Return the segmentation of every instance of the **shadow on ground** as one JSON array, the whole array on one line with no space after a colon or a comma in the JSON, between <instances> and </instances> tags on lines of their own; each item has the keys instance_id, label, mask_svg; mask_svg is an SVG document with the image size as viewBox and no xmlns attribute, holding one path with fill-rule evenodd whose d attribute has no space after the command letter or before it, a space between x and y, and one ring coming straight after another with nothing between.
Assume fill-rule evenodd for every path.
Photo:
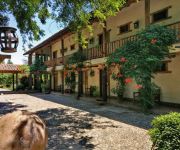
<instances>
[{"instance_id":1,"label":"shadow on ground","mask_svg":"<svg viewBox=\"0 0 180 150\"><path fill-rule=\"evenodd\" d=\"M119 107L105 106L100 106L94 103L90 102L86 102L79 100L72 99L71 97L59 96L51 94L47 95L41 94L30 94L30 95L41 99L47 101L49 101L64 105L65 106L72 107L81 110L87 111L94 114L98 114L98 115L124 123L135 126L140 128L147 129L151 128L151 122L155 115L149 114L145 114L141 112L138 112L126 109L126 108ZM116 110L112 110L115 108ZM119 111L116 111L117 109Z\"/></svg>"},{"instance_id":2,"label":"shadow on ground","mask_svg":"<svg viewBox=\"0 0 180 150\"><path fill-rule=\"evenodd\" d=\"M93 149L97 146L90 141L94 137L89 137L85 135L86 131L95 128L103 128L112 127L117 128L110 122L99 122L94 120L95 115L90 113L84 112L79 110L65 109L60 108L58 109L50 109L42 111L37 112L37 113L40 117L44 119L48 128L48 150L76 150Z\"/></svg>"},{"instance_id":3,"label":"shadow on ground","mask_svg":"<svg viewBox=\"0 0 180 150\"><path fill-rule=\"evenodd\" d=\"M4 103L0 102L0 116L4 115L11 112L18 110L20 107L21 109L26 107L26 105L16 104L9 102L2 102Z\"/></svg>"}]
</instances>

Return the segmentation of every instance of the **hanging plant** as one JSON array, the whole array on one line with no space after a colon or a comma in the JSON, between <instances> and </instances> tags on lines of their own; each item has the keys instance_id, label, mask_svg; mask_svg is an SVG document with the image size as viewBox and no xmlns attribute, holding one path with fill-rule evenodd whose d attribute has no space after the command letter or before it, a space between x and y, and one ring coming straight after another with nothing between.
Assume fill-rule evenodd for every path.
<instances>
[{"instance_id":1,"label":"hanging plant","mask_svg":"<svg viewBox=\"0 0 180 150\"><path fill-rule=\"evenodd\" d=\"M66 74L65 79L65 83L73 92L75 90L76 84L76 77L75 72L70 72Z\"/></svg>"},{"instance_id":2,"label":"hanging plant","mask_svg":"<svg viewBox=\"0 0 180 150\"><path fill-rule=\"evenodd\" d=\"M90 75L91 77L95 76L95 72L92 68L90 71Z\"/></svg>"}]
</instances>

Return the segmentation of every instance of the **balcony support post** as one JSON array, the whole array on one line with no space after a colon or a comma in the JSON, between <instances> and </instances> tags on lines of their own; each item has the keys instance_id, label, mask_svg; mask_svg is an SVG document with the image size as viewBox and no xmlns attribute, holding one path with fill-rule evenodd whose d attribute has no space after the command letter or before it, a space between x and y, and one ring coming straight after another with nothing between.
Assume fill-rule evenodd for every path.
<instances>
[{"instance_id":1,"label":"balcony support post","mask_svg":"<svg viewBox=\"0 0 180 150\"><path fill-rule=\"evenodd\" d=\"M102 80L103 78L102 83L102 98L104 102L107 102L107 67L105 67L102 71Z\"/></svg>"},{"instance_id":2,"label":"balcony support post","mask_svg":"<svg viewBox=\"0 0 180 150\"><path fill-rule=\"evenodd\" d=\"M61 40L62 46L61 50L62 58L62 65L66 66L65 65L64 54L64 39ZM61 91L63 95L64 93L64 79L65 81L64 76L64 70L63 68L61 76L62 78L62 86L61 89L62 87Z\"/></svg>"}]
</instances>

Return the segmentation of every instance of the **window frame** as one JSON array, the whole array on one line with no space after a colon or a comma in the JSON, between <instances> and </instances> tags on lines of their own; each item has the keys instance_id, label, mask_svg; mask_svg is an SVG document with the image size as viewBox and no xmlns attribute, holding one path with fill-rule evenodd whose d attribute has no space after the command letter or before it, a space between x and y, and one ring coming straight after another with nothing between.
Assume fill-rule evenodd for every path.
<instances>
[{"instance_id":1,"label":"window frame","mask_svg":"<svg viewBox=\"0 0 180 150\"><path fill-rule=\"evenodd\" d=\"M169 70L169 63L172 61L170 60L165 60L161 62L165 64L165 68L167 69L163 70L160 70L160 67L159 70L157 69L156 73L171 73L173 72Z\"/></svg>"},{"instance_id":2,"label":"window frame","mask_svg":"<svg viewBox=\"0 0 180 150\"><path fill-rule=\"evenodd\" d=\"M119 31L118 32L119 35L127 33L133 31L131 29L131 25L132 21L127 23L126 23L119 26L118 27ZM122 32L121 29L122 27L126 27L124 26L128 26L128 31L126 31Z\"/></svg>"},{"instance_id":3,"label":"window frame","mask_svg":"<svg viewBox=\"0 0 180 150\"><path fill-rule=\"evenodd\" d=\"M169 16L169 9L173 7L172 6L168 6L168 7L161 9L152 13L151 16L151 22L154 23L158 22L172 18L172 16ZM167 14L166 18L163 18L155 21L154 19L154 15L158 14L159 13L164 12L162 11L167 11L167 12L166 16Z\"/></svg>"},{"instance_id":4,"label":"window frame","mask_svg":"<svg viewBox=\"0 0 180 150\"><path fill-rule=\"evenodd\" d=\"M75 44L71 44L73 45L70 45L70 49L71 51L75 50ZM72 49L72 47L73 47L73 48Z\"/></svg>"}]
</instances>

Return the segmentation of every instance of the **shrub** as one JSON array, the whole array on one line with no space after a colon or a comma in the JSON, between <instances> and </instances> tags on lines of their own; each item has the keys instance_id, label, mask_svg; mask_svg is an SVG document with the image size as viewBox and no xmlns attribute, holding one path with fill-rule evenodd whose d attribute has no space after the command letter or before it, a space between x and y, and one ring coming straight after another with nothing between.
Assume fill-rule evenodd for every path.
<instances>
[{"instance_id":1,"label":"shrub","mask_svg":"<svg viewBox=\"0 0 180 150\"><path fill-rule=\"evenodd\" d=\"M179 150L180 146L180 113L174 113L176 112L165 115L162 115L155 118L152 122L153 129L150 129L149 133L151 137L151 141L152 139L154 149L161 150Z\"/></svg>"},{"instance_id":2,"label":"shrub","mask_svg":"<svg viewBox=\"0 0 180 150\"><path fill-rule=\"evenodd\" d=\"M27 76L23 76L20 80L20 83L25 87L23 88L27 88L29 85L29 81Z\"/></svg>"},{"instance_id":3,"label":"shrub","mask_svg":"<svg viewBox=\"0 0 180 150\"><path fill-rule=\"evenodd\" d=\"M24 90L24 85L21 84L16 87L16 91Z\"/></svg>"}]
</instances>

